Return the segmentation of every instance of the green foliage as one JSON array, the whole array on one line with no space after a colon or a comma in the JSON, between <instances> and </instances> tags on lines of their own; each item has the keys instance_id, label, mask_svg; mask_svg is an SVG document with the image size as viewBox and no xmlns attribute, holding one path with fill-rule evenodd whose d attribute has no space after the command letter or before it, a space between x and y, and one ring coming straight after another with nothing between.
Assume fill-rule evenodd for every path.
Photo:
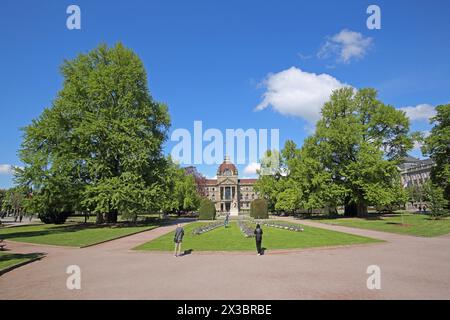
<instances>
[{"instance_id":1,"label":"green foliage","mask_svg":"<svg viewBox=\"0 0 450 320\"><path fill-rule=\"evenodd\" d=\"M175 212L177 213L197 210L200 204L200 197L198 193L196 181L194 176L173 162L169 156L167 162L165 175L165 183L163 187L162 193L164 196L160 198L161 209L165 212Z\"/></svg>"},{"instance_id":2,"label":"green foliage","mask_svg":"<svg viewBox=\"0 0 450 320\"><path fill-rule=\"evenodd\" d=\"M26 190L22 187L16 187L6 190L2 190L1 197L1 208L0 206L1 211L12 213L16 216L19 215L25 215L26 211L25 209L27 198L27 194Z\"/></svg>"},{"instance_id":3,"label":"green foliage","mask_svg":"<svg viewBox=\"0 0 450 320\"><path fill-rule=\"evenodd\" d=\"M298 149L293 141L287 141L283 149L279 154L279 169L266 169L264 164L276 162L276 151L267 154L262 161L260 178L255 187L262 197L267 200L270 210L293 212L300 209L310 210L324 207L328 213L336 213L337 205L345 205L349 214L366 215L368 205L387 206L395 206L407 200L407 196L400 184L400 175L397 168L398 162L412 146L412 137L409 133L409 121L403 112L384 104L378 100L376 91L372 89L363 89L355 92L352 88L344 88L334 92L322 109L322 118L317 124L315 134L305 139L302 149Z\"/></svg>"},{"instance_id":4,"label":"green foliage","mask_svg":"<svg viewBox=\"0 0 450 320\"><path fill-rule=\"evenodd\" d=\"M424 201L425 197L425 191L423 186L414 184L409 186L406 189L408 200L409 202L413 204L416 203L420 203Z\"/></svg>"},{"instance_id":5,"label":"green foliage","mask_svg":"<svg viewBox=\"0 0 450 320\"><path fill-rule=\"evenodd\" d=\"M250 215L252 218L259 219L267 219L269 218L268 211L268 205L266 200L264 199L256 199L251 202L250 211Z\"/></svg>"},{"instance_id":6,"label":"green foliage","mask_svg":"<svg viewBox=\"0 0 450 320\"><path fill-rule=\"evenodd\" d=\"M0 189L0 212L4 210L3 207L3 203L4 203L7 191L8 190L2 189Z\"/></svg>"},{"instance_id":7,"label":"green foliage","mask_svg":"<svg viewBox=\"0 0 450 320\"><path fill-rule=\"evenodd\" d=\"M445 206L447 202L444 196L444 190L443 188L433 184L432 182L428 181L424 186L425 193L429 211L430 211L430 216L434 218L434 219L438 219L448 214L447 210L445 210Z\"/></svg>"},{"instance_id":8,"label":"green foliage","mask_svg":"<svg viewBox=\"0 0 450 320\"><path fill-rule=\"evenodd\" d=\"M213 202L206 198L202 198L200 203L199 212L199 219L202 220L214 220L216 215L216 210L215 206Z\"/></svg>"},{"instance_id":9,"label":"green foliage","mask_svg":"<svg viewBox=\"0 0 450 320\"><path fill-rule=\"evenodd\" d=\"M442 105L436 107L437 115L431 119L431 123L435 126L431 129L431 134L425 139L422 151L425 154L430 156L434 161L436 165L432 168L431 177L434 184L441 186L444 190L447 202L446 206L450 209L450 128L450 104Z\"/></svg>"},{"instance_id":10,"label":"green foliage","mask_svg":"<svg viewBox=\"0 0 450 320\"><path fill-rule=\"evenodd\" d=\"M47 224L64 224L70 214L69 212L57 212L49 210L46 211L38 214L39 219L44 223Z\"/></svg>"},{"instance_id":11,"label":"green foliage","mask_svg":"<svg viewBox=\"0 0 450 320\"><path fill-rule=\"evenodd\" d=\"M301 201L299 192L296 189L292 188L286 188L285 190L278 194L276 199L275 209L276 211L293 212L301 206L299 205Z\"/></svg>"},{"instance_id":12,"label":"green foliage","mask_svg":"<svg viewBox=\"0 0 450 320\"><path fill-rule=\"evenodd\" d=\"M17 171L17 183L32 189L33 196L27 203L28 208L44 216L76 211L91 211L101 217L105 215L107 222L116 222L118 213L135 217L137 213L158 208L159 194L163 188L166 161L162 153L162 145L166 138L170 121L166 106L154 101L148 92L147 75L142 62L136 54L119 43L112 48L102 45L86 54L81 54L73 60L64 62L61 68L65 83L50 108L45 109L41 116L24 129L24 138L20 152L20 158L25 165L25 169Z\"/></svg>"},{"instance_id":13,"label":"green foliage","mask_svg":"<svg viewBox=\"0 0 450 320\"><path fill-rule=\"evenodd\" d=\"M313 190L314 202L334 202L348 206L348 214L366 215L368 205L389 205L405 199L405 194L400 185L400 177L397 167L398 162L412 146L412 140L409 134L409 122L404 113L391 106L385 105L376 98L376 91L372 89L363 89L356 92L350 88L344 88L334 92L322 110L322 119L318 122L315 134L305 141L302 154L310 167L304 169L307 173L306 181L311 182L317 190Z\"/></svg>"}]
</instances>

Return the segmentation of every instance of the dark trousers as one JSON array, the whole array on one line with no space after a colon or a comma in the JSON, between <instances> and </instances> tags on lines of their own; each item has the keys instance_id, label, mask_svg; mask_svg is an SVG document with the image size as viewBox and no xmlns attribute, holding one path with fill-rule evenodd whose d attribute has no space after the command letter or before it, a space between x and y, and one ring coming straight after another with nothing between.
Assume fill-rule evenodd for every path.
<instances>
[{"instance_id":1,"label":"dark trousers","mask_svg":"<svg viewBox=\"0 0 450 320\"><path fill-rule=\"evenodd\" d=\"M262 247L261 249L262 241L256 241L257 253L260 254L262 253Z\"/></svg>"}]
</instances>

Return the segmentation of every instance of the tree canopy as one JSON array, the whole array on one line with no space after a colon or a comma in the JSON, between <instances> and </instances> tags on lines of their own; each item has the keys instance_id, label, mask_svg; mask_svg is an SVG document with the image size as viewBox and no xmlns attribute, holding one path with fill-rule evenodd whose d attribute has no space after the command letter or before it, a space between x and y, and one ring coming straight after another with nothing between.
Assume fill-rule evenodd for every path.
<instances>
[{"instance_id":1,"label":"tree canopy","mask_svg":"<svg viewBox=\"0 0 450 320\"><path fill-rule=\"evenodd\" d=\"M376 91L372 89L363 89L356 91L351 88L344 88L335 91L322 109L322 116L316 125L315 133L306 139L301 149L297 149L293 141L288 141L281 153L281 171L269 176L261 176L256 188L269 202L269 208L286 211L293 211L297 208L308 209L325 208L333 214L337 205L345 205L347 215L366 215L368 205L388 205L406 200L406 193L400 184L400 175L397 166L400 160L413 145L413 140L409 132L409 121L403 112L378 100Z\"/></svg>"},{"instance_id":2,"label":"tree canopy","mask_svg":"<svg viewBox=\"0 0 450 320\"><path fill-rule=\"evenodd\" d=\"M97 214L98 221L116 222L118 212L133 215L144 210L157 209L159 196L164 190L164 177L167 161L162 154L162 146L167 137L170 120L166 105L153 100L149 92L146 73L143 63L136 54L119 43L113 47L101 46L85 54L81 54L74 59L65 61L60 69L64 79L63 86L50 107L45 109L43 113L28 126L24 128L24 137L20 152L20 157L25 167L17 172L17 181L21 185L30 188L32 196L26 205L32 210L42 214L47 212L60 213L87 210Z\"/></svg>"},{"instance_id":3,"label":"tree canopy","mask_svg":"<svg viewBox=\"0 0 450 320\"><path fill-rule=\"evenodd\" d=\"M447 201L447 207L450 203L450 104L442 105L436 107L437 115L431 119L431 123L434 125L429 136L425 139L422 151L424 154L429 155L432 160L436 163L431 172L431 177L433 184L443 189L445 198Z\"/></svg>"}]
</instances>

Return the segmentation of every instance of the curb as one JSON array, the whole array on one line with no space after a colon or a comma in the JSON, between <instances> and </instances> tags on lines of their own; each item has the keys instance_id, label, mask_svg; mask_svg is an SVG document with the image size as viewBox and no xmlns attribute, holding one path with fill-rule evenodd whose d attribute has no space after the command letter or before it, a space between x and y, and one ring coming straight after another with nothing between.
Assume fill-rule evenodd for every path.
<instances>
[{"instance_id":1,"label":"curb","mask_svg":"<svg viewBox=\"0 0 450 320\"><path fill-rule=\"evenodd\" d=\"M87 248L102 244L113 241L117 240L131 236L145 232L154 230L162 226L156 226L154 227L139 231L129 234L114 238L114 239L105 240L94 244L84 245L86 246L74 247L80 249Z\"/></svg>"},{"instance_id":2,"label":"curb","mask_svg":"<svg viewBox=\"0 0 450 320\"><path fill-rule=\"evenodd\" d=\"M48 247L64 249L81 249L90 247L102 244L116 240L130 236L131 236L144 232L153 230L158 228L161 226L156 226L156 227L143 230L111 239L83 246L67 246L61 245L43 244L27 242L23 242L12 240L4 239L5 242L8 243L27 245L43 247Z\"/></svg>"},{"instance_id":3,"label":"curb","mask_svg":"<svg viewBox=\"0 0 450 320\"><path fill-rule=\"evenodd\" d=\"M23 266L34 262L40 260L45 257L45 254L39 256L24 262L13 265L0 270L0 276L1 276L15 269Z\"/></svg>"}]
</instances>

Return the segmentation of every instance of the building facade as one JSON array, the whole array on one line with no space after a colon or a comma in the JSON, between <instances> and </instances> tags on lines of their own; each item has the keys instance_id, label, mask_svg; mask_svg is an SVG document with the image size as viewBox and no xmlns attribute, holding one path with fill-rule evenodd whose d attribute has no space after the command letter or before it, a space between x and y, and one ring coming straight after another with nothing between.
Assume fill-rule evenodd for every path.
<instances>
[{"instance_id":1,"label":"building facade","mask_svg":"<svg viewBox=\"0 0 450 320\"><path fill-rule=\"evenodd\" d=\"M236 216L248 212L252 201L258 198L257 194L254 190L254 185L258 179L240 179L238 175L238 171L235 165L231 162L229 158L225 157L224 162L219 167L217 171L217 179L207 179L205 189L206 197L215 203L216 211L220 213L225 213L229 212L231 216Z\"/></svg>"},{"instance_id":2,"label":"building facade","mask_svg":"<svg viewBox=\"0 0 450 320\"><path fill-rule=\"evenodd\" d=\"M431 171L432 167L434 166L434 162L430 159L421 160L407 155L399 166L399 168L401 175L401 182L404 188L413 188L421 187L426 181L430 179ZM428 207L428 205L425 201L419 194L421 194L419 191L416 198L414 201L406 203L406 209L412 211L421 211Z\"/></svg>"},{"instance_id":3,"label":"building facade","mask_svg":"<svg viewBox=\"0 0 450 320\"><path fill-rule=\"evenodd\" d=\"M421 160L407 155L399 167L401 175L401 182L404 187L420 186L430 179L431 170L434 164L434 162L430 159Z\"/></svg>"}]
</instances>

